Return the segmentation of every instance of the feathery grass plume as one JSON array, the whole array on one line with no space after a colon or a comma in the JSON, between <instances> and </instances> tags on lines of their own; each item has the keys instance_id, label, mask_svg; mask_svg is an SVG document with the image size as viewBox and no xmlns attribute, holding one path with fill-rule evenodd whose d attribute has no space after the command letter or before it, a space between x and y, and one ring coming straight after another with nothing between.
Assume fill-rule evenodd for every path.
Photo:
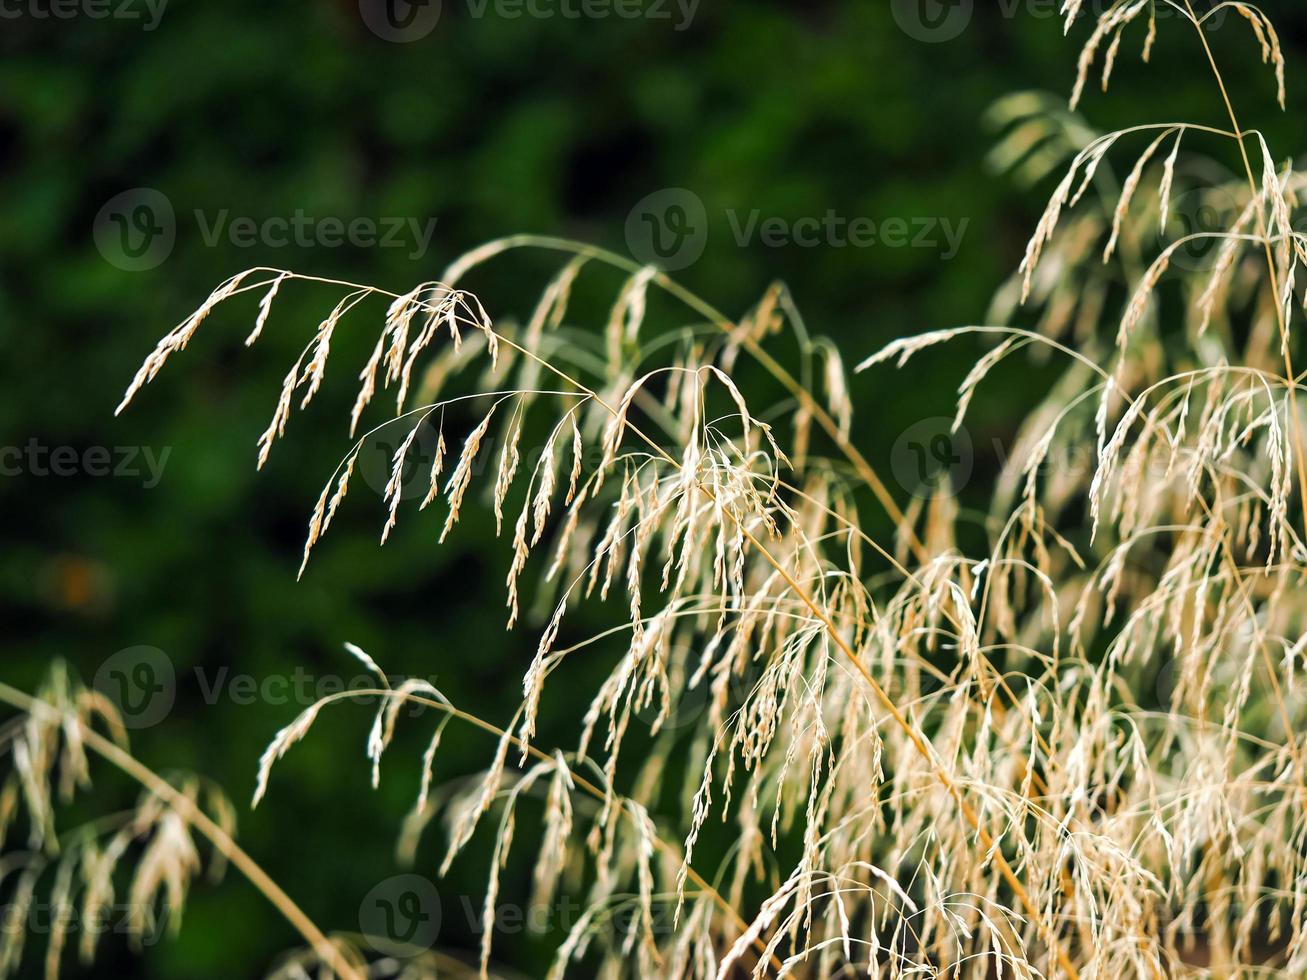
<instances>
[{"instance_id":1,"label":"feathery grass plume","mask_svg":"<svg viewBox=\"0 0 1307 980\"><path fill-rule=\"evenodd\" d=\"M0 976L18 975L34 960L27 953L26 935L33 929L45 933L44 975L50 979L62 973L74 949L84 968L92 966L108 933L123 933L138 954L167 930L174 935L181 927L186 901L194 881L204 870L215 883L233 862L293 918L303 916L235 844L236 812L218 786L196 776L178 773L165 778L144 767L128 751L126 732L114 706L104 696L88 688L60 662L32 697L0 683L0 702L19 713L5 720L3 753L9 761L0 792L0 824L11 830L27 825L24 848L10 835L0 845L0 887L6 892L0 960ZM105 760L142 785L134 804L75 826L62 826L65 808L79 795L92 795L92 757ZM314 944L322 935L310 927L303 938Z\"/></svg>"},{"instance_id":2,"label":"feathery grass plume","mask_svg":"<svg viewBox=\"0 0 1307 980\"><path fill-rule=\"evenodd\" d=\"M850 440L853 410L840 351L809 332L786 289L776 285L734 319L651 267L565 240L521 235L486 244L405 294L314 278L331 311L285 379L259 458L284 431L295 389L324 385L332 333L357 328L367 299L387 306L350 412L353 435L383 386L399 391L390 425L439 418L438 450L421 508L443 501L442 542L476 499L511 528L504 555L509 626L529 625L520 707L500 723L477 718L427 683L390 684L369 656L380 704L365 748L375 785L405 703L435 711L399 852L411 858L424 831L444 827L446 870L480 833L492 842L479 972L493 968L493 908L523 813L542 828L535 894L584 891L584 910L559 947L549 976L1296 977L1307 971L1307 778L1298 738L1307 721L1300 657L1307 613L1303 448L1293 358L1307 240L1293 229L1304 180L1225 104L1229 129L1175 120L1098 133L1077 111L1096 63L1105 88L1132 25L1146 61L1162 24L1152 0L1118 0L1096 13L1079 0L1063 0L1066 29L1091 18L1069 108L1028 93L1004 101L991 116L1004 131L991 160L1030 183L1063 169L1012 279L997 292L992 325L948 328L893 340L857 370L899 368L934 345L990 343L958 384L955 435L990 379L1031 358L1062 374L1029 408L980 520L945 487L902 506ZM523 319L494 318L464 284L483 265L529 247L561 263ZM275 291L301 277L263 268L230 280L154 349L127 391L125 406L218 303L243 292L260 293L255 335L266 328ZM1283 92L1283 54L1265 13L1241 1L1218 4L1201 17L1183 0L1170 21L1225 85L1205 36L1215 11L1231 6L1250 27ZM495 739L484 774L446 793L434 791L436 760L452 719ZM580 658L604 665L570 748L539 744L555 687L575 688ZM50 754L26 743L0 812L21 805L48 841ZM357 439L331 474L311 514L304 563L342 505L362 442ZM255 802L266 794L273 765L349 692L311 706L272 739L259 765ZM581 278L612 295L607 320L591 328L571 322L570 293ZM403 517L401 474L416 428L397 450L384 498L383 539ZM584 603L611 616L600 632L578 638L564 623ZM767 373L789 399L776 407L752 405L750 378ZM1180 207L1197 199L1218 225L1174 234ZM1233 144L1246 166L1235 180L1203 161ZM890 515L894 541L868 534L871 507ZM479 410L464 430L446 408L475 400ZM733 847L715 850L717 819L737 829ZM445 475L445 426L463 447ZM151 873L152 894L172 890L168 874Z\"/></svg>"}]
</instances>

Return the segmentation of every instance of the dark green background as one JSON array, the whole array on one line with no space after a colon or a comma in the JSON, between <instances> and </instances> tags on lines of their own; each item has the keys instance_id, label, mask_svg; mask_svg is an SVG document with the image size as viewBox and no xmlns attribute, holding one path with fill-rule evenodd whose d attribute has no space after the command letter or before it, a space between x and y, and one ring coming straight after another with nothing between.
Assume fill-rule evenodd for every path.
<instances>
[{"instance_id":1,"label":"dark green background","mask_svg":"<svg viewBox=\"0 0 1307 980\"><path fill-rule=\"evenodd\" d=\"M218 780L242 807L241 841L325 929L357 929L359 900L396 869L392 843L412 797L429 718L405 728L378 793L370 791L363 749L370 712L343 708L285 761L261 810L246 810L260 751L297 706L206 702L194 670L275 676L296 670L357 676L341 642L354 639L396 674L434 675L453 700L493 721L510 717L540 623L503 633L501 607L507 552L479 504L446 546L435 546L433 521L408 515L385 548L376 547L382 504L360 483L302 582L295 579L308 511L343 449L353 369L366 355L379 310L341 333L326 392L256 476L253 453L284 372L336 295L288 287L256 349L241 349L256 304L239 302L207 322L194 344L117 420L112 409L146 351L228 274L262 263L402 290L434 276L457 254L494 236L523 231L573 236L624 251L623 224L633 203L664 186L694 190L712 215L705 255L677 277L729 314L744 311L776 277L789 283L813 331L834 337L850 364L899 335L982 319L992 291L1015 266L1047 190L1020 188L982 163L992 138L978 118L997 96L1023 87L1069 92L1084 25L1067 40L1043 2L1010 19L986 0L957 39L925 44L899 29L887 3L702 3L687 31L658 20L471 17L467 4L446 0L439 27L417 44L390 44L369 33L354 2L172 1L152 33L133 21L35 18L24 0L20 16L0 20L0 325L4 370L0 438L4 445L171 448L162 483L148 490L135 478L7 476L0 480L4 681L32 688L53 658L67 658L88 680L113 652L141 643L163 649L178 669L178 704L166 722L135 734L136 752L155 769L191 768ZM111 937L97 974L198 979L257 975L298 938L244 881L232 876L221 887L197 886L181 937L136 960ZM1193 34L1168 20L1152 67L1138 65L1139 31L1127 38L1112 95L1091 91L1084 111L1096 127L1182 118L1224 124ZM437 218L432 252L414 261L405 249L206 247L191 211L239 215ZM724 210L784 216L946 216L971 222L952 262L924 249L736 246ZM955 387L980 348L963 344L898 376L884 370L855 380L855 439L881 467L896 434L921 417L950 413ZM90 236L97 211L116 193L142 185L165 192L179 213L176 249L155 271L127 273L102 259ZM1230 26L1214 38L1250 124L1267 127L1285 153L1301 135L1301 51L1290 44L1290 114L1272 112L1272 85L1246 29ZM474 284L492 313L526 313L549 272L537 256L502 259ZM978 442L1009 436L1044 376L1019 371L982 392L971 417ZM459 895L479 904L486 863L482 847L439 884L446 906L442 946L475 949ZM550 688L540 744L573 745L589 687ZM494 747L482 736L456 731L439 765L442 779L472 774ZM534 977L557 939L506 935L497 946L502 962ZM503 902L523 901L532 847L524 842L505 883ZM131 790L104 772L96 812L122 807ZM1298 4L1267 4L1287 36L1307 23ZM422 853L425 872L439 856L436 839ZM978 451L981 474L996 462Z\"/></svg>"}]
</instances>

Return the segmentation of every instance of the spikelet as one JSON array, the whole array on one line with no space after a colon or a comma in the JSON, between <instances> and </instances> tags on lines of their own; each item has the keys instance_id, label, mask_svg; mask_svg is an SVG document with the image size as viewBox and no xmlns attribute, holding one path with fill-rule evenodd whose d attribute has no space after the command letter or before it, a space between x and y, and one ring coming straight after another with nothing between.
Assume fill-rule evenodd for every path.
<instances>
[{"instance_id":1,"label":"spikelet","mask_svg":"<svg viewBox=\"0 0 1307 980\"><path fill-rule=\"evenodd\" d=\"M160 340L138 370L115 411L115 415L120 414L132 400L141 387L153 380L172 353L183 350L199 327L212 311L223 301L241 290L241 284L245 278L261 270L249 270L229 279L216 288L199 308Z\"/></svg>"},{"instance_id":2,"label":"spikelet","mask_svg":"<svg viewBox=\"0 0 1307 980\"><path fill-rule=\"evenodd\" d=\"M428 489L418 509L424 509L438 498L440 490L440 477L443 471L446 449L443 424L443 410L442 417L438 430L436 447L428 477Z\"/></svg>"},{"instance_id":3,"label":"spikelet","mask_svg":"<svg viewBox=\"0 0 1307 980\"><path fill-rule=\"evenodd\" d=\"M648 284L657 272L656 266L645 266L627 279L611 311L605 333L605 341L608 354L610 377L617 377L623 357L623 346L633 344L645 315Z\"/></svg>"},{"instance_id":4,"label":"spikelet","mask_svg":"<svg viewBox=\"0 0 1307 980\"><path fill-rule=\"evenodd\" d=\"M448 703L443 695L429 682L420 678L407 678L392 690L389 682L382 673L383 686L389 692L381 698L368 738L367 754L372 766L371 779L374 790L380 786L380 767L382 758L393 740L399 713L410 701L418 696L434 698L437 702ZM425 791L420 794L420 799L424 799Z\"/></svg>"},{"instance_id":5,"label":"spikelet","mask_svg":"<svg viewBox=\"0 0 1307 980\"><path fill-rule=\"evenodd\" d=\"M445 715L437 725L422 758L422 771L418 795L410 819L424 817L427 812L434 775L435 759L440 747L444 732L453 715ZM414 838L412 848L404 848L401 843L401 852L407 851L411 854L417 843Z\"/></svg>"},{"instance_id":6,"label":"spikelet","mask_svg":"<svg viewBox=\"0 0 1307 980\"><path fill-rule=\"evenodd\" d=\"M397 521L398 508L403 496L403 484L405 472L405 462L409 452L419 430L426 419L419 419L418 423L413 426L394 452L391 463L391 472L383 491L383 500L388 505L387 518L381 534L381 543L384 544Z\"/></svg>"},{"instance_id":7,"label":"spikelet","mask_svg":"<svg viewBox=\"0 0 1307 980\"><path fill-rule=\"evenodd\" d=\"M255 789L251 803L251 808L256 808L266 793L268 782L272 768L293 746L307 735L316 720L322 703L316 703L306 709L290 724L279 731L260 757Z\"/></svg>"},{"instance_id":8,"label":"spikelet","mask_svg":"<svg viewBox=\"0 0 1307 980\"><path fill-rule=\"evenodd\" d=\"M512 544L513 556L506 579L506 604L510 610L506 628L511 629L516 623L520 613L519 603L518 582L519 577L524 568L530 552L527 543L527 518L530 501L523 505L515 526Z\"/></svg>"},{"instance_id":9,"label":"spikelet","mask_svg":"<svg viewBox=\"0 0 1307 980\"><path fill-rule=\"evenodd\" d=\"M1084 3L1084 0L1063 0L1059 13L1064 19L1063 29L1065 34L1069 32Z\"/></svg>"},{"instance_id":10,"label":"spikelet","mask_svg":"<svg viewBox=\"0 0 1307 980\"><path fill-rule=\"evenodd\" d=\"M469 271L507 250L513 244L511 239L499 239L487 243L461 256L447 267L440 277L440 281L448 285L451 289L466 276Z\"/></svg>"},{"instance_id":11,"label":"spikelet","mask_svg":"<svg viewBox=\"0 0 1307 980\"><path fill-rule=\"evenodd\" d=\"M1108 261L1116 249L1123 223L1128 212L1130 203L1142 177L1144 169L1166 138L1172 135L1172 131L1165 131L1154 139L1136 162L1124 183L1113 218L1111 235L1103 253L1103 262ZM1171 173L1171 163L1167 164L1167 173ZM1163 213L1165 213L1165 194L1163 194ZM1177 147L1180 130L1177 134Z\"/></svg>"},{"instance_id":12,"label":"spikelet","mask_svg":"<svg viewBox=\"0 0 1307 980\"><path fill-rule=\"evenodd\" d=\"M1067 205L1076 173L1076 167L1082 161L1079 156L1055 190L1038 223L1035 232L1028 243L1020 268L1023 275L1021 294L1021 302L1025 302L1030 294L1033 277L1044 248L1051 239L1061 214L1063 207ZM1087 186L1087 180L1083 186Z\"/></svg>"},{"instance_id":13,"label":"spikelet","mask_svg":"<svg viewBox=\"0 0 1307 980\"><path fill-rule=\"evenodd\" d=\"M166 908L174 912L171 922L174 932L180 928L180 914L184 907L190 881L201 869L201 860L186 824L176 812L170 810L161 813L153 828L153 835L138 865L131 885L129 899L130 903L129 926L133 935L139 938L147 935L152 925L151 911L155 908L157 895L162 891Z\"/></svg>"},{"instance_id":14,"label":"spikelet","mask_svg":"<svg viewBox=\"0 0 1307 980\"><path fill-rule=\"evenodd\" d=\"M285 426L290 414L293 394L299 377L300 365L298 361L285 377L272 419L267 429L259 438L257 468L261 469L268 459L274 440L284 434Z\"/></svg>"},{"instance_id":15,"label":"spikelet","mask_svg":"<svg viewBox=\"0 0 1307 980\"><path fill-rule=\"evenodd\" d=\"M473 464L500 402L496 401L478 425L468 436L460 453L459 459L446 484L445 491L449 508L449 512L439 538L442 544L449 532L457 522L464 497L472 476Z\"/></svg>"},{"instance_id":16,"label":"spikelet","mask_svg":"<svg viewBox=\"0 0 1307 980\"><path fill-rule=\"evenodd\" d=\"M481 331L486 341L486 348L491 360L491 370L498 366L499 348L499 338L494 329L489 315L476 297L465 293L459 293L459 300L465 307L469 302L477 304L475 310L468 307L469 312L474 318L474 325Z\"/></svg>"},{"instance_id":17,"label":"spikelet","mask_svg":"<svg viewBox=\"0 0 1307 980\"><path fill-rule=\"evenodd\" d=\"M346 495L357 458L357 449L349 454L338 469L334 484L329 480L322 490L312 513L301 563L298 574L301 578L307 566L309 557L313 547L328 528L340 504Z\"/></svg>"},{"instance_id":18,"label":"spikelet","mask_svg":"<svg viewBox=\"0 0 1307 980\"><path fill-rule=\"evenodd\" d=\"M568 844L572 834L573 822L572 795L576 787L563 755L557 751L554 756L553 771L548 793L544 817L544 837L540 849L540 859L536 862L533 874L534 889L533 901L541 906L550 904L568 859Z\"/></svg>"},{"instance_id":19,"label":"spikelet","mask_svg":"<svg viewBox=\"0 0 1307 980\"><path fill-rule=\"evenodd\" d=\"M481 818L490 808L504 778L508 747L512 743L511 724L501 735L491 764L472 794L467 797L465 804L456 812L445 857L440 867L440 875L446 874L454 859L470 840Z\"/></svg>"},{"instance_id":20,"label":"spikelet","mask_svg":"<svg viewBox=\"0 0 1307 980\"><path fill-rule=\"evenodd\" d=\"M271 284L261 300L259 306L259 310L253 330L246 338L244 344L248 347L253 345L261 335L271 312L273 303L283 283L292 275L288 272L282 272L272 280Z\"/></svg>"},{"instance_id":21,"label":"spikelet","mask_svg":"<svg viewBox=\"0 0 1307 980\"><path fill-rule=\"evenodd\" d=\"M568 262L550 282L540 297L529 319L523 338L523 346L531 352L539 349L546 330L556 329L562 321L568 307L572 288L588 258L584 255L578 255ZM533 358L526 358L523 363L520 387L524 390L531 390L537 387L541 366L539 361Z\"/></svg>"},{"instance_id":22,"label":"spikelet","mask_svg":"<svg viewBox=\"0 0 1307 980\"><path fill-rule=\"evenodd\" d=\"M319 389L324 376L333 332L342 315L369 293L365 290L359 290L342 299L320 326L311 345L312 355L307 365L303 365L304 354L297 361L285 378L272 420L259 440L258 469L266 463L274 440L284 435L285 427L290 415L292 394L298 387L305 386L306 390L300 402L301 411L307 407ZM277 280L267 296L273 295L283 276ZM271 299L264 298L270 309Z\"/></svg>"},{"instance_id":23,"label":"spikelet","mask_svg":"<svg viewBox=\"0 0 1307 980\"><path fill-rule=\"evenodd\" d=\"M349 432L351 437L355 435L362 413L375 393L377 376L385 349L386 334L384 331L378 339L368 360L359 375L361 385L351 412Z\"/></svg>"},{"instance_id":24,"label":"spikelet","mask_svg":"<svg viewBox=\"0 0 1307 980\"><path fill-rule=\"evenodd\" d=\"M1277 97L1281 109L1286 109L1285 76L1285 62L1278 35L1270 19L1259 9L1251 5L1236 1L1225 5L1232 7L1249 23L1260 46L1263 63L1270 63L1274 65L1277 84Z\"/></svg>"},{"instance_id":25,"label":"spikelet","mask_svg":"<svg viewBox=\"0 0 1307 980\"><path fill-rule=\"evenodd\" d=\"M496 535L502 533L503 515L503 506L520 462L519 445L522 427L522 411L520 407L512 416L501 450L500 460L496 476L493 498L493 508L496 520Z\"/></svg>"},{"instance_id":26,"label":"spikelet","mask_svg":"<svg viewBox=\"0 0 1307 980\"><path fill-rule=\"evenodd\" d=\"M988 352L974 365L958 388L959 397L951 431L955 435L961 427L967 411L976 389L986 376L1013 348L1018 338L1008 337L995 348Z\"/></svg>"},{"instance_id":27,"label":"spikelet","mask_svg":"<svg viewBox=\"0 0 1307 980\"><path fill-rule=\"evenodd\" d=\"M409 344L407 352L401 351L403 340L392 342L392 364L398 363L402 353L402 366L398 370L398 389L396 398L397 412L403 414L412 377L412 373L418 359L434 340L448 314L447 309L455 302L455 295L442 283L431 283L426 286L428 299L415 298L412 303L411 318L424 313L425 320L417 335Z\"/></svg>"},{"instance_id":28,"label":"spikelet","mask_svg":"<svg viewBox=\"0 0 1307 980\"><path fill-rule=\"evenodd\" d=\"M357 290L341 299L319 327L312 344L313 353L298 384L307 386L300 405L301 410L306 408L318 391L324 377L333 334L342 317L368 295L367 290Z\"/></svg>"},{"instance_id":29,"label":"spikelet","mask_svg":"<svg viewBox=\"0 0 1307 980\"><path fill-rule=\"evenodd\" d=\"M896 366L901 367L916 353L923 349L945 342L959 335L960 331L953 329L941 329L910 337L896 339L876 353L863 360L854 368L859 372L897 357Z\"/></svg>"},{"instance_id":30,"label":"spikelet","mask_svg":"<svg viewBox=\"0 0 1307 980\"><path fill-rule=\"evenodd\" d=\"M538 543L545 529L546 522L550 513L557 478L556 443L562 431L563 422L561 420L552 431L534 471L533 480L535 487L535 494L530 503L532 514L532 532L530 544L534 546Z\"/></svg>"},{"instance_id":31,"label":"spikelet","mask_svg":"<svg viewBox=\"0 0 1307 980\"><path fill-rule=\"evenodd\" d=\"M347 652L362 664L367 670L378 678L384 687L390 687L387 676L372 657L356 644L347 641L343 646Z\"/></svg>"},{"instance_id":32,"label":"spikelet","mask_svg":"<svg viewBox=\"0 0 1307 980\"><path fill-rule=\"evenodd\" d=\"M1076 108L1080 102L1089 73L1104 39L1110 34L1114 35L1103 72L1103 88L1106 90L1117 45L1122 31L1143 11L1152 9L1153 4L1148 0L1120 0L1101 15L1090 37L1082 49L1077 66L1077 75L1070 101L1071 108Z\"/></svg>"},{"instance_id":33,"label":"spikelet","mask_svg":"<svg viewBox=\"0 0 1307 980\"><path fill-rule=\"evenodd\" d=\"M1185 132L1183 128L1177 131L1171 151L1164 163L1163 172L1158 194L1159 200L1159 215L1158 226L1160 231L1165 232L1169 221L1171 192L1174 181L1175 168L1181 143Z\"/></svg>"},{"instance_id":34,"label":"spikelet","mask_svg":"<svg viewBox=\"0 0 1307 980\"><path fill-rule=\"evenodd\" d=\"M1215 259L1206 285L1196 304L1201 314L1201 319L1197 332L1200 337L1209 327L1227 283L1227 276L1234 267L1240 250L1247 243L1243 233L1251 226L1260 206L1261 194L1250 200L1223 239Z\"/></svg>"},{"instance_id":35,"label":"spikelet","mask_svg":"<svg viewBox=\"0 0 1307 980\"><path fill-rule=\"evenodd\" d=\"M1137 326L1141 323L1148 312L1150 300L1156 287L1169 266L1171 258L1183 244L1183 240L1171 244L1153 261L1137 285L1119 326L1116 338L1116 346L1123 352Z\"/></svg>"}]
</instances>

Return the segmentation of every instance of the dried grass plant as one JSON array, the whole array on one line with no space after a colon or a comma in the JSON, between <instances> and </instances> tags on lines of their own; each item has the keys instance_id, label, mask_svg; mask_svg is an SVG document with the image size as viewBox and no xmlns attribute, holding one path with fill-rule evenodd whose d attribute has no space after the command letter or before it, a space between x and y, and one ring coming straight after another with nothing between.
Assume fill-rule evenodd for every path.
<instances>
[{"instance_id":1,"label":"dried grass plant","mask_svg":"<svg viewBox=\"0 0 1307 980\"><path fill-rule=\"evenodd\" d=\"M381 699L367 747L374 784L406 703L440 711L400 850L409 856L433 821L445 825L445 871L478 832L494 842L485 900L489 926L519 817L541 827L534 885L542 902L561 888L584 892L586 911L558 951L550 977L1307 977L1307 780L1297 734L1305 722L1304 451L1291 327L1301 313L1307 240L1292 223L1305 178L1240 121L1207 41L1208 20L1221 11L1249 29L1284 98L1284 60L1270 19L1248 2L1221 2L1200 18L1187 0L1119 0L1094 19L1069 108L1029 94L1006 99L993 114L1003 133L994 160L1032 179L1063 172L1016 276L997 296L990 322L899 339L857 366L882 371L940 343L986 345L958 389L957 425L997 364L1020 355L1066 364L1062 378L1031 410L993 491L983 550L966 554L951 494L903 507L850 440L852 412L840 352L809 334L782 285L737 319L722 314L659 271L575 242L519 235L483 246L406 293L258 268L230 278L151 352L123 399L124 407L223 301L261 295L250 345L266 330L280 290L316 287L335 304L288 372L257 453L260 467L324 381L334 334L380 297L387 309L349 420L354 441L312 508L303 562L308 563L353 486L375 399L389 391L396 407L378 426L403 431L387 490L383 542L401 517L405 467L423 425L438 433L421 506L443 509L442 541L483 493L511 553L506 619L532 645L518 712L498 726L463 711L427 682L392 683L367 653L352 647L378 686L317 703L281 730L260 761L255 804L274 789L273 768L337 700ZM36 845L53 842L49 785L80 782L88 746L142 778L148 799L103 845L88 837L61 849L94 902L130 839L146 839L132 888L178 905L199 862L194 833L234 860L227 820L205 816L192 783L176 788L147 774L92 723L101 706L62 680L34 702L0 688L26 715L5 741L16 767L3 800L5 821L24 811ZM1229 128L1169 122L1098 134L1074 110L1091 79L1106 89L1121 45L1139 43L1147 61L1166 6L1210 67ZM527 247L558 254L561 267L523 323L497 322L460 283L477 267ZM308 949L287 961L286 975L364 975L366 948L347 935L324 937L242 856L239 863L303 932ZM541 745L536 732L554 687L579 657L610 665L571 746ZM435 764L448 721L485 731L495 743L483 776L451 793L433 793ZM617 271L622 281L601 333L568 319L573 284ZM791 397L762 413L732 379L740 359L757 361ZM612 629L564 641L568 610L588 601L618 610ZM1219 213L1220 227L1172 237L1174 201L1187 194ZM1201 160L1234 144L1244 171L1234 183L1203 184ZM652 327L653 294L670 297L692 322L670 330ZM710 854L700 842L709 821L732 825L733 848ZM886 511L898 532L881 542L861 530L869 506ZM668 726L680 703L700 695L706 706L693 727ZM476 406L479 422L451 432L446 409ZM652 718L652 743L630 752L635 718ZM539 624L523 624L528 597L548 603ZM1048 466L1088 446L1092 466ZM449 971L429 957L407 965L412 975ZM485 929L480 973L493 967L493 928ZM1082 15L1082 0L1064 0L1067 29ZM1170 678L1162 704L1152 698L1157 674Z\"/></svg>"}]
</instances>

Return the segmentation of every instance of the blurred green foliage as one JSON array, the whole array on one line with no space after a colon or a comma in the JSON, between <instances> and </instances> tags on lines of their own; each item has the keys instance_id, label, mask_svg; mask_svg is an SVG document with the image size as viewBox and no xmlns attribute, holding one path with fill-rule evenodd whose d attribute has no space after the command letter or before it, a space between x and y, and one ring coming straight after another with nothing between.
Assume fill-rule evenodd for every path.
<instances>
[{"instance_id":1,"label":"blurred green foliage","mask_svg":"<svg viewBox=\"0 0 1307 980\"><path fill-rule=\"evenodd\" d=\"M240 804L249 797L261 748L298 708L205 695L225 675L358 674L340 646L353 639L396 674L433 676L457 703L493 721L510 718L539 622L502 632L501 585L508 555L479 506L445 546L436 548L433 522L408 515L383 549L376 546L382 502L358 488L301 582L295 575L312 500L347 445L348 365L363 361L378 310L339 335L329 389L255 477L254 443L270 415L281 376L337 295L288 286L258 347L241 349L256 303L235 302L207 322L193 345L118 419L112 409L146 351L226 276L262 264L406 290L481 241L519 230L570 236L624 251L623 226L632 204L661 187L688 187L704 201L711 222L705 255L677 277L729 314L744 311L777 277L788 282L813 331L833 337L851 364L898 335L981 319L993 288L1015 267L1043 195L986 171L983 111L997 96L1024 87L1069 91L1082 30L1066 40L1052 16L1006 16L982 2L967 30L945 43L922 43L899 29L887 3L701 3L688 29L646 19L507 18L447 0L437 29L414 44L387 43L369 32L353 0L279 4L172 2L153 31L120 19L40 19L25 0L0 19L0 326L6 371L0 425L5 446L142 447L168 452L162 480L14 475L2 478L4 680L32 689L52 659L67 658L88 680L111 653L140 643L163 649L177 668L177 706L164 723L135 733L135 750L155 769L191 768L218 780ZM325 929L356 929L361 896L396 870L392 842L412 797L426 723L405 729L378 792L370 791L363 749L369 710L343 707L277 770L268 802L241 818L241 841ZM138 960L113 936L95 974L195 980L257 975L297 938L243 880L197 889L181 935ZM1168 23L1152 66L1137 65L1138 38L1127 39L1113 93L1087 99L1086 113L1097 127L1183 117L1221 125L1220 106L1193 39ZM932 249L737 246L722 214L757 210L764 216L964 217L970 224L957 256L946 262ZM294 215L437 219L432 249L207 245L195 211L261 220ZM882 371L855 379L855 439L881 467L895 435L917 418L950 413L954 391L978 347L924 357L911 376ZM162 191L177 209L177 245L157 269L129 273L104 260L90 234L99 209L118 192L144 186ZM1215 39L1251 124L1300 137L1301 58L1291 51L1291 114L1272 112L1272 84L1246 31L1229 29ZM492 313L526 313L550 271L539 256L507 257L474 283ZM439 887L447 905L441 945L473 950L477 938L462 903L480 903L486 862L464 859ZM1035 376L983 390L973 414L979 441L1011 435ZM540 743L571 745L589 690L582 683L550 694ZM458 780L485 762L492 744L477 734L457 733L441 758L440 778ZM503 936L497 957L536 977L557 937ZM527 846L505 882L505 901L523 901L531 856ZM122 806L132 791L106 772L96 805ZM1281 28L1303 27L1303 12L1286 2L1269 5ZM433 845L421 853L428 873L438 856Z\"/></svg>"}]
</instances>

